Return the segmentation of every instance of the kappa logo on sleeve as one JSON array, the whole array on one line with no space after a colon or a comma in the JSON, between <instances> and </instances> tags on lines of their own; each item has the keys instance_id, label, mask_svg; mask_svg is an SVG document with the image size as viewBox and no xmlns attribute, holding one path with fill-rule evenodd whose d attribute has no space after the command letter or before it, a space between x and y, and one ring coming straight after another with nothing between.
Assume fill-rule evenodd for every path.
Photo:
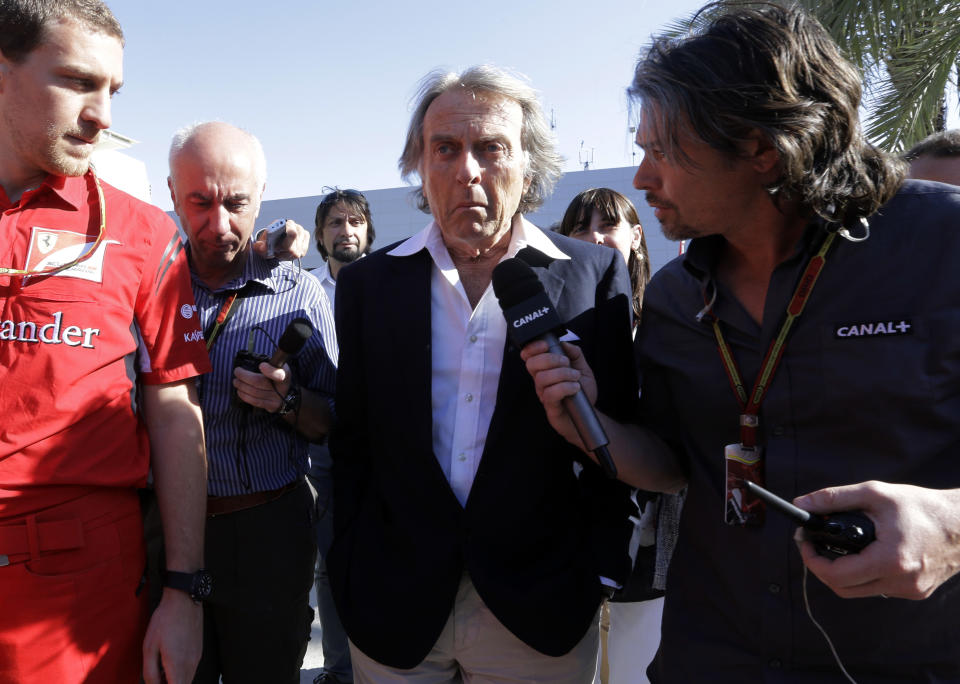
<instances>
[{"instance_id":1,"label":"kappa logo on sleeve","mask_svg":"<svg viewBox=\"0 0 960 684\"><path fill-rule=\"evenodd\" d=\"M912 334L912 321L902 319L900 320L874 321L841 324L834 327L834 338L841 339L886 336L899 336Z\"/></svg>"},{"instance_id":2,"label":"kappa logo on sleeve","mask_svg":"<svg viewBox=\"0 0 960 684\"><path fill-rule=\"evenodd\" d=\"M27 260L27 270L40 270L59 267L87 254L94 246L96 241L85 234L72 231L53 229L33 226ZM121 244L115 240L103 240L95 252L83 261L69 268L53 273L53 276L79 278L102 284L103 264L107 246L111 244Z\"/></svg>"}]
</instances>

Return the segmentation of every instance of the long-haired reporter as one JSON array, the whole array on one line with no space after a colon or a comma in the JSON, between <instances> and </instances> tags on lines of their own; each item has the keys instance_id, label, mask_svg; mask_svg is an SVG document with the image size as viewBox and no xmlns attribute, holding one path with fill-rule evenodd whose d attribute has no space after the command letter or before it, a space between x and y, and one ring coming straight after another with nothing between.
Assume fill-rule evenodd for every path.
<instances>
[{"instance_id":1,"label":"long-haired reporter","mask_svg":"<svg viewBox=\"0 0 960 684\"><path fill-rule=\"evenodd\" d=\"M658 37L638 62L629 96L641 104L636 141L645 154L634 179L669 239L690 239L689 250L659 271L648 287L635 351L643 379L640 418L674 447L689 481L677 549L670 566L660 648L648 673L655 684L768 680L795 683L819 681L960 681L960 650L955 629L960 596L960 483L958 403L958 280L948 257L960 247L955 227L960 198L956 186L904 179L905 165L868 143L860 125L861 79L822 26L801 9L769 3L755 7L732 2L710 6L695 30L682 38ZM856 553L833 557L804 537L792 543L797 523L756 497L747 481L765 486L809 513L860 512L872 521L876 539ZM611 453L624 480L652 489L669 486L678 468L641 429L607 423ZM523 353L552 423L573 440L558 400L580 384L589 393L592 377L574 349L571 362L532 346Z\"/></svg>"}]
</instances>

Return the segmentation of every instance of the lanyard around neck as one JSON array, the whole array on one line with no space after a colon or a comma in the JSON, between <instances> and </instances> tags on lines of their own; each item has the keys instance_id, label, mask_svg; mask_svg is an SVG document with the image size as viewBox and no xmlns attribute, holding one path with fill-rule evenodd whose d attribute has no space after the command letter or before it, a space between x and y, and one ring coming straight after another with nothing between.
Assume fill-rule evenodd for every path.
<instances>
[{"instance_id":1,"label":"lanyard around neck","mask_svg":"<svg viewBox=\"0 0 960 684\"><path fill-rule=\"evenodd\" d=\"M97 238L90 248L80 253L77 257L70 261L60 265L47 267L36 271L4 267L0 267L0 275L44 276L70 269L88 259L96 253L102 242L105 235L106 211L106 204L101 184L92 165L88 169L87 175L91 178L97 195L99 212L99 225Z\"/></svg>"},{"instance_id":2,"label":"lanyard around neck","mask_svg":"<svg viewBox=\"0 0 960 684\"><path fill-rule=\"evenodd\" d=\"M236 312L240 307L240 302L236 301L244 288L230 291L228 295L209 328L205 333L206 345L207 352L209 352L218 336L228 321Z\"/></svg>"},{"instance_id":3,"label":"lanyard around neck","mask_svg":"<svg viewBox=\"0 0 960 684\"><path fill-rule=\"evenodd\" d=\"M787 338L794 322L800 317L826 261L827 254L836 238L836 233L831 232L824 241L819 250L809 261L788 305L785 319L778 334L771 344L761 366L760 371L750 394L746 395L745 386L730 347L722 334L717 316L713 316L712 324L722 361L741 408L740 424L741 444L748 448L756 448L759 409L784 352Z\"/></svg>"}]
</instances>

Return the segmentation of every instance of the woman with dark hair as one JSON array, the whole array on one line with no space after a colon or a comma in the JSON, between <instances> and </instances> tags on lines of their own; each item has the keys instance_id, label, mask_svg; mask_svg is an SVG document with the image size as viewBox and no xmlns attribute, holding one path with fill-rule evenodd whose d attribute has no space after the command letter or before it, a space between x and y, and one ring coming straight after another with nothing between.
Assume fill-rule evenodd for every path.
<instances>
[{"instance_id":1,"label":"woman with dark hair","mask_svg":"<svg viewBox=\"0 0 960 684\"><path fill-rule=\"evenodd\" d=\"M629 583L604 605L601 615L601 661L595 682L599 684L621 684L646 681L644 670L653 657L660 641L660 622L663 608L662 573L658 573L658 552L665 569L672 543L661 540L661 550L657 548L658 519L675 519L679 512L679 496L654 494L637 490L636 499L640 512L631 546L636 545L636 563ZM632 306L635 330L640 318L644 290L651 276L650 262L642 227L635 207L626 196L610 188L592 188L579 193L570 203L556 232L581 240L610 247L620 252L627 263L632 290Z\"/></svg>"},{"instance_id":2,"label":"woman with dark hair","mask_svg":"<svg viewBox=\"0 0 960 684\"><path fill-rule=\"evenodd\" d=\"M604 245L618 250L624 257L627 264L633 293L632 306L635 328L639 320L644 289L651 276L650 263L643 231L634 205L623 194L608 188L592 188L582 192L571 201L556 232L584 241Z\"/></svg>"}]
</instances>

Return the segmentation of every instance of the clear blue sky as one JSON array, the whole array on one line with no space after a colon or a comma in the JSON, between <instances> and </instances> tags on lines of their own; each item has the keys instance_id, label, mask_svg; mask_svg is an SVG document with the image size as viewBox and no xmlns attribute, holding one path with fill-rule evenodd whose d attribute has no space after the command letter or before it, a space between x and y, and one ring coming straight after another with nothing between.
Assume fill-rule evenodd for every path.
<instances>
[{"instance_id":1,"label":"clear blue sky","mask_svg":"<svg viewBox=\"0 0 960 684\"><path fill-rule=\"evenodd\" d=\"M565 170L577 170L581 139L593 152L595 168L623 166L632 162L625 90L640 48L672 20L689 15L702 4L699 0L654 1L638 0L555 0L550 2L515 0L455 3L448 0L309 2L302 0L165 0L107 0L126 32L124 87L114 101L113 129L140 142L128 152L146 163L156 205L171 209L166 183L168 143L175 129L198 120L221 119L246 128L262 139L268 162L267 199L316 195L324 185L368 189L401 186L397 165L417 83L429 70L440 67L456 70L487 61L528 75L548 113L553 109L560 151L567 159Z\"/></svg>"},{"instance_id":2,"label":"clear blue sky","mask_svg":"<svg viewBox=\"0 0 960 684\"><path fill-rule=\"evenodd\" d=\"M215 118L247 128L262 140L268 161L267 199L317 195L325 185L371 189L401 186L397 165L417 83L428 71L440 67L456 70L487 61L528 75L548 113L554 112L559 149L566 159L565 170L578 170L581 145L593 154L594 169L634 164L625 94L639 50L672 21L689 16L701 6L701 0L490 0L462 4L448 0L368 1L246 0L107 0L126 31L125 85L114 101L113 129L141 142L128 152L146 163L156 205L172 209L166 188L167 150L172 133L183 125ZM958 126L957 109L951 108L949 125Z\"/></svg>"}]
</instances>

